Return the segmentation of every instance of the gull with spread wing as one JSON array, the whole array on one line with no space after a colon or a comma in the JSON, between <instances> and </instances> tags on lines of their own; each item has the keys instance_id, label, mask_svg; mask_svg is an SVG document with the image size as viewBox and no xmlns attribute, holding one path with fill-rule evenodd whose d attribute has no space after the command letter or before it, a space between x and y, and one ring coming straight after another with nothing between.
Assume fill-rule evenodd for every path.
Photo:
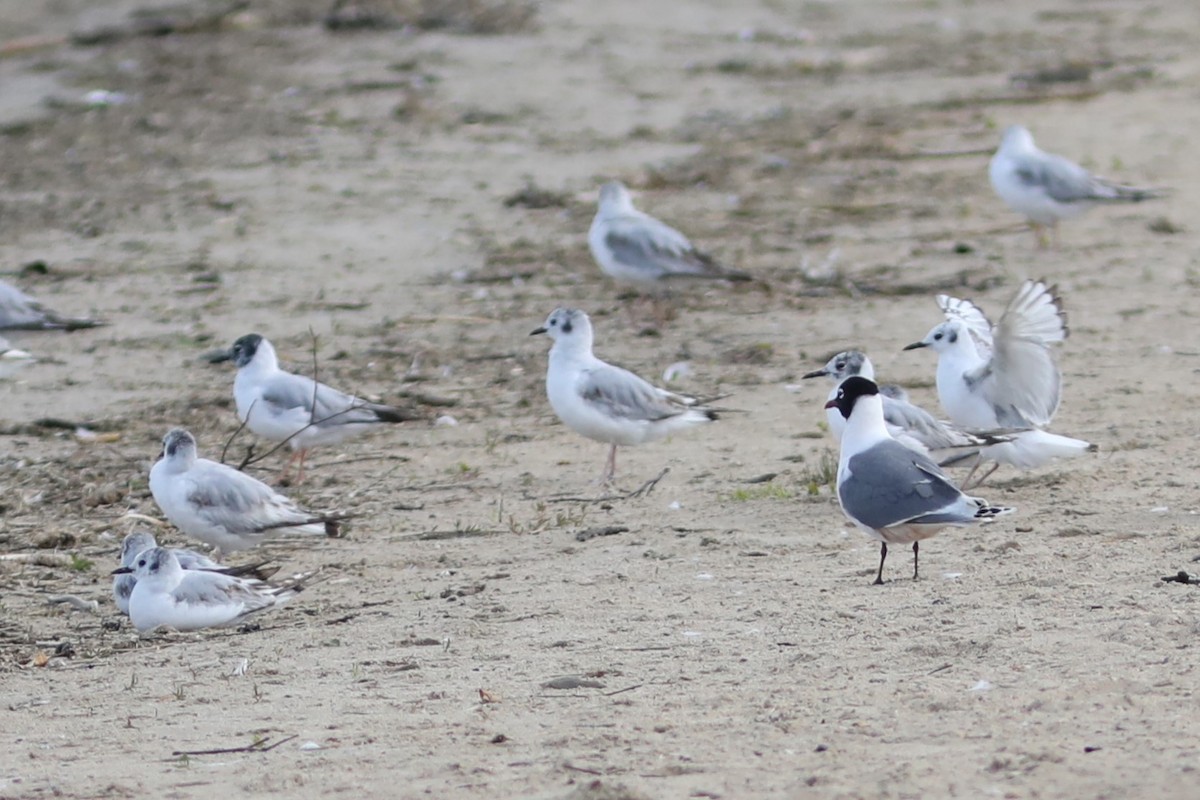
<instances>
[{"instance_id":1,"label":"gull with spread wing","mask_svg":"<svg viewBox=\"0 0 1200 800\"><path fill-rule=\"evenodd\" d=\"M593 353L593 331L588 315L579 309L556 308L541 326L529 335L548 334L553 341L549 356L546 382L547 396L554 411L565 425L583 436L611 445L603 478L607 483L615 476L617 447L661 440L674 432L717 419L717 412L700 404L696 399L657 388L633 373L596 358Z\"/></svg>"},{"instance_id":2,"label":"gull with spread wing","mask_svg":"<svg viewBox=\"0 0 1200 800\"><path fill-rule=\"evenodd\" d=\"M299 507L291 500L260 481L229 466L198 457L196 440L190 432L176 427L164 436L162 454L150 471L150 491L169 521L185 535L214 546L213 559L219 559L220 554L250 548L273 536L288 534L337 536L342 515L315 514Z\"/></svg>"},{"instance_id":3,"label":"gull with spread wing","mask_svg":"<svg viewBox=\"0 0 1200 800\"><path fill-rule=\"evenodd\" d=\"M971 429L1000 429L1014 432L1012 440L982 448L976 466L985 461L997 462L975 485L983 482L1001 463L1028 470L1059 458L1071 458L1097 449L1092 443L1043 431L1050 423L1060 403L1062 378L1052 347L1068 338L1069 331L1057 288L1042 281L1025 280L994 326L973 302L940 294L936 300L947 320L934 327L921 341L905 346L905 350L929 347L938 354L937 385L940 403L955 424Z\"/></svg>"},{"instance_id":4,"label":"gull with spread wing","mask_svg":"<svg viewBox=\"0 0 1200 800\"><path fill-rule=\"evenodd\" d=\"M903 388L893 385L879 385L879 390L885 421L892 437L902 445L927 456L933 452L971 448L975 450L985 445L1008 441L1008 436L989 431L966 431L950 423L937 419L922 408L912 403ZM873 381L875 377L873 365L866 353L856 350L838 352L820 369L804 374L802 378L830 377L836 384L826 399L834 400L841 384L850 377L860 376ZM840 443L847 422L836 407L826 407L826 414L829 428L836 442Z\"/></svg>"}]
</instances>

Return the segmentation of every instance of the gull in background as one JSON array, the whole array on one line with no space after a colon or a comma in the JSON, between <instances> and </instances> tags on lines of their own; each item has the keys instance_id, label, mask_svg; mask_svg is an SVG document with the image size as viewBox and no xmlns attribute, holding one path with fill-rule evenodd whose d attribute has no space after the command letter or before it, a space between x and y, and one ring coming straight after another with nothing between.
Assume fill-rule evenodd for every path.
<instances>
[{"instance_id":1,"label":"gull in background","mask_svg":"<svg viewBox=\"0 0 1200 800\"><path fill-rule=\"evenodd\" d=\"M696 399L657 388L631 372L598 359L593 355L593 329L588 315L579 309L556 308L542 326L532 331L530 335L547 334L554 340L549 355L546 383L547 395L553 410L565 425L583 436L611 445L602 480L609 483L615 476L617 447L661 440L675 431L716 420L717 412L701 405Z\"/></svg>"},{"instance_id":2,"label":"gull in background","mask_svg":"<svg viewBox=\"0 0 1200 800\"><path fill-rule=\"evenodd\" d=\"M989 431L969 432L936 418L920 407L912 403L904 389L895 385L878 385L884 416L890 435L902 445L925 455L940 451L979 447L1009 440L1009 437ZM850 377L860 376L872 381L876 378L873 365L866 353L856 350L838 352L820 369L804 374L801 379L828 377L837 383L826 398L834 401L841 383ZM836 407L826 407L826 414L830 432L839 444L847 421Z\"/></svg>"},{"instance_id":3,"label":"gull in background","mask_svg":"<svg viewBox=\"0 0 1200 800\"><path fill-rule=\"evenodd\" d=\"M978 459L966 481L985 460L997 463L977 481L977 487L1003 463L1025 470L1041 466L1059 458L1072 458L1098 449L1088 442L1043 431L1050 423L1060 403L1062 376L1051 347L1065 340L1070 333L1057 289L1043 281L1025 280L994 326L973 302L940 294L936 300L947 321L935 326L921 341L905 346L905 350L928 347L938 353L937 382L939 401L954 423L965 428L1012 430L1012 440L981 448Z\"/></svg>"},{"instance_id":4,"label":"gull in background","mask_svg":"<svg viewBox=\"0 0 1200 800\"><path fill-rule=\"evenodd\" d=\"M622 183L614 181L604 184L600 189L598 210L589 230L588 245L594 258L604 272L617 281L647 288L677 279L696 279L750 281L753 277L747 273L722 266L706 254L697 250L684 234L634 207L629 191Z\"/></svg>"},{"instance_id":5,"label":"gull in background","mask_svg":"<svg viewBox=\"0 0 1200 800\"><path fill-rule=\"evenodd\" d=\"M0 281L0 329L52 330L59 329L68 331L99 326L105 323L94 319L67 317L47 308L41 303L10 284Z\"/></svg>"},{"instance_id":6,"label":"gull in background","mask_svg":"<svg viewBox=\"0 0 1200 800\"><path fill-rule=\"evenodd\" d=\"M919 541L930 537L947 527L963 527L1011 513L1014 509L990 506L984 499L967 496L948 479L931 459L900 444L889 434L877 385L864 377L852 376L838 387L836 398L827 401L826 408L836 408L846 421L840 448L837 490L843 513L869 536L881 542L881 557L875 584L880 584L889 544L911 544L914 555L914 581L919 577Z\"/></svg>"},{"instance_id":7,"label":"gull in background","mask_svg":"<svg viewBox=\"0 0 1200 800\"><path fill-rule=\"evenodd\" d=\"M180 548L169 548L183 570L196 570L218 572L228 575L249 577L259 580L265 580L275 573L278 568L269 568L265 562L243 566L224 567L206 556L193 550ZM121 567L134 568L139 555L158 546L155 537L147 532L135 531L127 534L122 543L120 558ZM129 599L137 581L135 575L131 572L113 575L113 596L120 613L129 616Z\"/></svg>"},{"instance_id":8,"label":"gull in background","mask_svg":"<svg viewBox=\"0 0 1200 800\"><path fill-rule=\"evenodd\" d=\"M303 480L305 456L312 447L336 443L380 425L419 419L417 415L394 407L366 401L300 375L280 369L274 348L268 340L257 334L248 334L236 340L226 356L218 354L212 360L233 360L238 369L234 384L234 395L239 419L255 434L274 442L287 441L293 452L279 478L284 479L293 461L299 460L297 483Z\"/></svg>"},{"instance_id":9,"label":"gull in background","mask_svg":"<svg viewBox=\"0 0 1200 800\"><path fill-rule=\"evenodd\" d=\"M311 583L314 573L299 576L280 586L272 586L256 579L203 570L185 570L169 548L155 547L136 554L132 566L123 566L112 572L114 576L132 575L136 582L129 597L128 614L138 631L144 633L160 627L168 627L180 631L192 631L210 627L223 627L238 623L250 616L284 604Z\"/></svg>"},{"instance_id":10,"label":"gull in background","mask_svg":"<svg viewBox=\"0 0 1200 800\"><path fill-rule=\"evenodd\" d=\"M1030 132L1022 126L1012 125L1005 130L999 147L990 162L989 176L993 189L1012 209L1028 219L1042 247L1047 244L1045 229L1050 227L1057 241L1058 224L1060 220L1076 217L1098 203L1135 202L1163 196L1161 192L1121 185L1093 175L1082 167L1060 156L1044 152L1037 147Z\"/></svg>"},{"instance_id":11,"label":"gull in background","mask_svg":"<svg viewBox=\"0 0 1200 800\"><path fill-rule=\"evenodd\" d=\"M153 497L168 519L184 534L214 547L213 558L218 560L220 555L256 546L268 537L284 534L322 535L333 537L339 535L339 522L344 516L315 514L299 507L291 500L256 479L229 466L197 457L197 442L190 432L176 427L164 436L162 454L151 470L149 484Z\"/></svg>"}]
</instances>

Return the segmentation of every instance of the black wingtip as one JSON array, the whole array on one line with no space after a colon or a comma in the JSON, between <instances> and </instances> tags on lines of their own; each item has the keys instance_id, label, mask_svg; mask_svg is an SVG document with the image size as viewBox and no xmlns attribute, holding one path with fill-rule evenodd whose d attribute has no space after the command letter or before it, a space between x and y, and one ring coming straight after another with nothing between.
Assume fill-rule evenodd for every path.
<instances>
[{"instance_id":1,"label":"black wingtip","mask_svg":"<svg viewBox=\"0 0 1200 800\"><path fill-rule=\"evenodd\" d=\"M704 412L708 420L715 421L719 419L719 415L717 411L709 409L705 409Z\"/></svg>"}]
</instances>

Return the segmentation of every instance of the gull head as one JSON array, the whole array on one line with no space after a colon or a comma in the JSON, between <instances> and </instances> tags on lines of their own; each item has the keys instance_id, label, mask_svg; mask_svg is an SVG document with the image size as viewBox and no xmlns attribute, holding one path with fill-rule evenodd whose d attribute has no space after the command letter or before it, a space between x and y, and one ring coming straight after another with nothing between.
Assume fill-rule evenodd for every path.
<instances>
[{"instance_id":1,"label":"gull head","mask_svg":"<svg viewBox=\"0 0 1200 800\"><path fill-rule=\"evenodd\" d=\"M860 375L869 379L874 379L873 366L869 359L863 352L854 350L837 353L820 369L804 374L801 379L806 379L827 376L836 381L840 381L852 376Z\"/></svg>"},{"instance_id":2,"label":"gull head","mask_svg":"<svg viewBox=\"0 0 1200 800\"><path fill-rule=\"evenodd\" d=\"M625 185L618 181L611 181L602 185L599 194L599 213L604 214L615 214L626 213L634 209L631 195Z\"/></svg>"},{"instance_id":3,"label":"gull head","mask_svg":"<svg viewBox=\"0 0 1200 800\"><path fill-rule=\"evenodd\" d=\"M132 567L137 556L141 553L157 546L156 538L150 533L143 531L137 531L127 534L122 543L121 554L121 564L125 567Z\"/></svg>"},{"instance_id":4,"label":"gull head","mask_svg":"<svg viewBox=\"0 0 1200 800\"><path fill-rule=\"evenodd\" d=\"M954 348L960 340L964 340L969 336L962 322L955 320L950 320L936 326L921 340L905 346L903 350L910 350L928 347L940 354Z\"/></svg>"},{"instance_id":5,"label":"gull head","mask_svg":"<svg viewBox=\"0 0 1200 800\"><path fill-rule=\"evenodd\" d=\"M548 317L542 326L532 331L530 335L547 334L557 342L561 341L565 342L586 341L590 347L591 339L591 325L587 314L581 310L577 309L560 307L555 309Z\"/></svg>"},{"instance_id":6,"label":"gull head","mask_svg":"<svg viewBox=\"0 0 1200 800\"><path fill-rule=\"evenodd\" d=\"M1010 125L1003 131L1000 147L1002 151L1017 153L1027 152L1035 149L1035 144L1032 135L1028 129L1019 125Z\"/></svg>"},{"instance_id":7,"label":"gull head","mask_svg":"<svg viewBox=\"0 0 1200 800\"><path fill-rule=\"evenodd\" d=\"M193 435L187 430L180 428L174 428L163 437L163 447L160 458L165 459L169 462L179 465L186 469L194 463L197 457L197 442Z\"/></svg>"},{"instance_id":8,"label":"gull head","mask_svg":"<svg viewBox=\"0 0 1200 800\"><path fill-rule=\"evenodd\" d=\"M131 565L121 567L113 571L112 575L132 574L140 581L169 581L182 573L182 569L176 557L169 549L161 547L153 547L138 554Z\"/></svg>"},{"instance_id":9,"label":"gull head","mask_svg":"<svg viewBox=\"0 0 1200 800\"><path fill-rule=\"evenodd\" d=\"M848 420L859 401L864 398L875 398L874 403L879 404L879 389L872 380L859 376L850 376L839 387L836 397L826 402L825 409L837 408L843 417ZM869 399L863 402L871 402Z\"/></svg>"},{"instance_id":10,"label":"gull head","mask_svg":"<svg viewBox=\"0 0 1200 800\"><path fill-rule=\"evenodd\" d=\"M238 368L242 368L253 362L259 353L265 354L273 352L270 343L260 335L252 333L238 338L231 347L230 354Z\"/></svg>"}]
</instances>

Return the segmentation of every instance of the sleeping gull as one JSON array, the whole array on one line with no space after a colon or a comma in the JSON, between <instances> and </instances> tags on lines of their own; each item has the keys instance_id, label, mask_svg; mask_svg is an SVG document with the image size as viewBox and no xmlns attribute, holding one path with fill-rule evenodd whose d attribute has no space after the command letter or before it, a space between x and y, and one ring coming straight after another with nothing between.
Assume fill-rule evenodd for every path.
<instances>
[{"instance_id":1,"label":"sleeping gull","mask_svg":"<svg viewBox=\"0 0 1200 800\"><path fill-rule=\"evenodd\" d=\"M0 281L0 329L26 329L33 330L56 329L72 330L99 326L105 323L93 319L67 317L45 307L41 303L10 284Z\"/></svg>"},{"instance_id":2,"label":"sleeping gull","mask_svg":"<svg viewBox=\"0 0 1200 800\"><path fill-rule=\"evenodd\" d=\"M907 394L900 386L880 385L879 390L883 406L884 416L889 432L900 444L925 455L938 451L978 447L1008 440L1009 436L997 435L990 431L970 432L958 428L952 424L937 419L920 407L910 402ZM870 380L875 378L873 364L864 352L856 350L838 352L820 369L804 374L801 379L828 377L837 382L826 399L833 400L841 383L853 376L861 376ZM840 443L846 423L845 419L835 407L827 407L826 414L829 428L836 442Z\"/></svg>"},{"instance_id":3,"label":"sleeping gull","mask_svg":"<svg viewBox=\"0 0 1200 800\"><path fill-rule=\"evenodd\" d=\"M184 570L196 570L220 572L227 575L251 577L260 580L265 580L275 573L277 569L268 568L265 562L243 566L224 567L206 556L193 550L178 548L170 548L171 552ZM158 546L154 536L146 532L135 531L126 535L122 543L120 558L121 567L134 567L138 556L143 552ZM129 599L136 583L136 577L131 573L124 573L113 576L113 593L114 601L122 614L129 615Z\"/></svg>"},{"instance_id":4,"label":"sleeping gull","mask_svg":"<svg viewBox=\"0 0 1200 800\"><path fill-rule=\"evenodd\" d=\"M237 339L227 355L239 368L233 385L238 417L253 433L275 442L287 441L293 452L280 477L285 476L292 462L299 458L298 483L303 479L304 460L310 448L338 442L379 425L414 420L417 416L394 407L362 400L307 377L280 369L274 348L268 340L257 334L248 334ZM213 360L227 360L220 353Z\"/></svg>"},{"instance_id":5,"label":"sleeping gull","mask_svg":"<svg viewBox=\"0 0 1200 800\"><path fill-rule=\"evenodd\" d=\"M696 399L657 388L631 372L598 359L593 354L593 330L587 314L578 309L556 308L541 326L529 335L547 334L554 340L549 354L546 385L548 399L556 414L567 427L584 436L611 446L603 478L607 482L614 478L617 445L634 445L660 440L676 431L717 419L716 411L702 406Z\"/></svg>"},{"instance_id":6,"label":"sleeping gull","mask_svg":"<svg viewBox=\"0 0 1200 800\"><path fill-rule=\"evenodd\" d=\"M1012 209L1028 219L1041 245L1046 245L1045 228L1049 227L1057 237L1058 221L1077 216L1098 203L1135 202L1163 196L1161 192L1120 185L1093 175L1082 167L1060 156L1047 153L1037 147L1030 132L1022 126L1014 125L1005 130L999 147L989 164L989 176L993 189Z\"/></svg>"},{"instance_id":7,"label":"sleeping gull","mask_svg":"<svg viewBox=\"0 0 1200 800\"><path fill-rule=\"evenodd\" d=\"M613 181L603 185L600 190L598 210L589 230L588 242L592 255L603 271L617 281L637 285L643 288L661 284L672 279L700 279L742 281L752 280L752 276L747 273L722 266L706 254L696 250L684 234L635 208L627 188L619 182Z\"/></svg>"},{"instance_id":8,"label":"sleeping gull","mask_svg":"<svg viewBox=\"0 0 1200 800\"><path fill-rule=\"evenodd\" d=\"M996 465L974 485L981 483L1002 463L1028 470L1058 459L1078 456L1097 449L1091 443L1041 430L1050 423L1060 403L1062 375L1051 348L1070 334L1056 288L1041 281L1025 280L995 325L971 301L940 295L936 299L947 320L933 328L923 340L906 346L905 350L928 347L938 353L937 384L940 402L954 423L967 428L1014 430L1012 441L981 448L979 462L996 461Z\"/></svg>"},{"instance_id":9,"label":"sleeping gull","mask_svg":"<svg viewBox=\"0 0 1200 800\"><path fill-rule=\"evenodd\" d=\"M114 576L131 575L137 580L129 598L128 608L130 619L139 632L147 632L163 626L180 631L192 631L210 627L222 627L238 623L250 616L284 604L303 589L314 574L299 576L280 586L273 586L255 579L202 570L184 570L171 549L156 547L138 553L133 564L113 571Z\"/></svg>"},{"instance_id":10,"label":"sleeping gull","mask_svg":"<svg viewBox=\"0 0 1200 800\"><path fill-rule=\"evenodd\" d=\"M838 497L844 514L869 536L881 541L881 557L875 584L880 584L889 545L913 543L914 580L918 578L919 542L950 526L963 527L1010 513L1014 509L990 506L985 500L968 496L953 485L932 460L898 443L888 432L877 386L873 381L855 375L839 385L837 396L826 404L826 408L836 408L847 422L841 444L837 482Z\"/></svg>"},{"instance_id":11,"label":"sleeping gull","mask_svg":"<svg viewBox=\"0 0 1200 800\"><path fill-rule=\"evenodd\" d=\"M309 535L338 536L340 516L315 514L299 507L292 501L256 479L229 466L197 457L197 443L190 432L176 427L164 436L162 454L150 471L150 487L152 495L170 522L184 534L214 547L213 557L255 546L268 537L291 533Z\"/></svg>"}]
</instances>

